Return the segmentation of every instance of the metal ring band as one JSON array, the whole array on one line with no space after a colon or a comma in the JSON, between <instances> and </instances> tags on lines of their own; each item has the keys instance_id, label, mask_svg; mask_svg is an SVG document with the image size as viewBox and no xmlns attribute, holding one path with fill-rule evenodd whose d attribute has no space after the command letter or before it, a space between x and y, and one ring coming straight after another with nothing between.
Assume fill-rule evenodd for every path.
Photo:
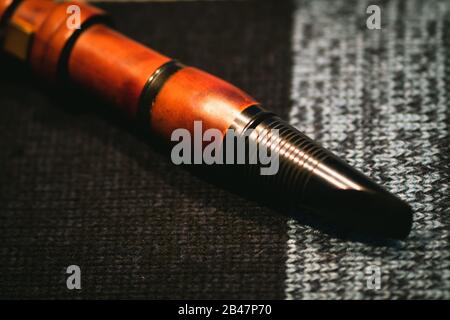
<instances>
[{"instance_id":1,"label":"metal ring band","mask_svg":"<svg viewBox=\"0 0 450 320\"><path fill-rule=\"evenodd\" d=\"M71 52L76 42L80 36L92 26L99 24L104 24L110 26L114 25L112 21L108 15L94 15L83 23L80 29L77 29L70 37L65 44L58 61L57 70L57 79L65 83L69 80L68 69L68 64Z\"/></svg>"},{"instance_id":2,"label":"metal ring band","mask_svg":"<svg viewBox=\"0 0 450 320\"><path fill-rule=\"evenodd\" d=\"M180 70L186 66L180 63L176 60L172 60L162 65L160 68L159 68L150 76L145 85L141 94L139 101L137 113L137 119L140 124L146 129L150 127L150 122L151 110L158 94L168 79L173 75Z\"/></svg>"}]
</instances>

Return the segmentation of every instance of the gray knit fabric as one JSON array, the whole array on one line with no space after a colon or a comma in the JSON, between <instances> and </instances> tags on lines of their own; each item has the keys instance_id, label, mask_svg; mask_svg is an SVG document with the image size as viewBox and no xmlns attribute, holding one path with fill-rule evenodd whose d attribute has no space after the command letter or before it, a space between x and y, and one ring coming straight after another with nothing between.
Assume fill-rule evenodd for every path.
<instances>
[{"instance_id":1,"label":"gray knit fabric","mask_svg":"<svg viewBox=\"0 0 450 320\"><path fill-rule=\"evenodd\" d=\"M289 117L292 123L411 204L415 212L413 230L409 240L386 246L373 246L362 243L341 240L292 221L288 222L289 235L286 268L286 299L420 298L450 298L449 193L449 115L450 3L446 1L391 1L387 2L359 1L350 6L348 0L299 2L296 9L292 44L294 57L292 87L293 106ZM366 26L366 7L371 4L378 4L381 8L382 30L369 30ZM368 287L368 276L376 265L381 272L380 289Z\"/></svg>"}]
</instances>

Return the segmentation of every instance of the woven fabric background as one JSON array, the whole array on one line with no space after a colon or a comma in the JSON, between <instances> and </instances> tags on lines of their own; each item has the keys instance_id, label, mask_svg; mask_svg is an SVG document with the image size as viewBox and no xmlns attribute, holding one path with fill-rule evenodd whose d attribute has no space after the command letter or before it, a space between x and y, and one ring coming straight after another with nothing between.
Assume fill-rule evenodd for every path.
<instances>
[{"instance_id":1,"label":"woven fabric background","mask_svg":"<svg viewBox=\"0 0 450 320\"><path fill-rule=\"evenodd\" d=\"M450 298L449 190L450 172L449 104L450 80L450 4L446 1L317 1L215 1L126 3L121 1L99 4L112 14L119 30L165 54L217 75L239 86L289 121L411 204L415 211L413 230L409 240L384 244L351 241L328 234L287 218L268 208L216 186L187 170L172 165L151 140L135 134L129 123L108 111L108 107L76 90L56 92L43 86L16 62L6 57L0 58L0 298L210 298L334 299L375 298ZM74 263L82 268L82 291L66 289L66 267ZM382 30L368 30L366 9L369 4L381 5ZM368 267L381 269L381 289L367 287Z\"/></svg>"},{"instance_id":2,"label":"woven fabric background","mask_svg":"<svg viewBox=\"0 0 450 320\"><path fill-rule=\"evenodd\" d=\"M450 25L450 3L446 1L391 1L387 2L359 1L351 5L346 1L313 1L299 3L295 13L292 42L294 59L292 86L293 105L290 114L291 123L303 130L412 205L414 212L413 230L408 240L388 246L375 246L336 239L289 221L289 245L287 263L286 296L291 299L314 299L411 298L450 299L450 286L449 205L450 145L449 140L450 38L448 32ZM382 30L367 30L365 9L371 4L381 5ZM367 286L367 275L373 267L379 267L381 274L381 289L376 291Z\"/></svg>"}]
</instances>

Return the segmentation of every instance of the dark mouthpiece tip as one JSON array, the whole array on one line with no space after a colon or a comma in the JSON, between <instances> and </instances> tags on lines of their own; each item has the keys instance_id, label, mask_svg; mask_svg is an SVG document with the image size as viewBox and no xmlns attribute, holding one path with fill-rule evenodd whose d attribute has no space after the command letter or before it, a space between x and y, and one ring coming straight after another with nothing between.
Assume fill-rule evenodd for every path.
<instances>
[{"instance_id":1,"label":"dark mouthpiece tip","mask_svg":"<svg viewBox=\"0 0 450 320\"><path fill-rule=\"evenodd\" d=\"M382 196L379 201L384 201L386 208L382 215L386 223L385 227L386 233L386 237L388 237L399 240L403 240L407 238L412 230L413 218L413 211L411 207L405 202L398 198L386 192L388 194Z\"/></svg>"},{"instance_id":2,"label":"dark mouthpiece tip","mask_svg":"<svg viewBox=\"0 0 450 320\"><path fill-rule=\"evenodd\" d=\"M289 208L291 215L295 218L301 218L301 209L305 209L324 222L330 222L339 229L363 234L376 238L404 240L408 236L412 228L413 214L410 206L399 198L390 193L363 174L276 116L255 106L246 109L241 116L232 127L238 132L244 132L248 129L254 129L254 134L249 135L249 139L259 146L263 145L274 153L278 155L279 169L276 174L268 176L259 175L258 166L245 166L242 174L252 181L252 187L271 198L276 202L282 203ZM272 130L278 130L277 135L273 134ZM276 136L274 142L270 139Z\"/></svg>"},{"instance_id":3,"label":"dark mouthpiece tip","mask_svg":"<svg viewBox=\"0 0 450 320\"><path fill-rule=\"evenodd\" d=\"M406 203L400 199L386 191L375 191L337 190L332 194L328 193L328 206L324 208L324 212L329 218L331 210L333 211L332 218L336 219L338 223L348 227L353 230L363 232L376 238L403 240L407 238L411 231L413 222L413 212L411 207Z\"/></svg>"}]
</instances>

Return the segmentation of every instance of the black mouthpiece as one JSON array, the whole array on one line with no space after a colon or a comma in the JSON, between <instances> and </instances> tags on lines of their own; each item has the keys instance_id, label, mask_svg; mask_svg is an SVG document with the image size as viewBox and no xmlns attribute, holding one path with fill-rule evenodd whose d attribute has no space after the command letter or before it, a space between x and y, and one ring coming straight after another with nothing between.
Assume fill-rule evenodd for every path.
<instances>
[{"instance_id":1,"label":"black mouthpiece","mask_svg":"<svg viewBox=\"0 0 450 320\"><path fill-rule=\"evenodd\" d=\"M263 144L265 148L277 154L279 163L278 173L271 175L261 175L261 164L246 165L244 171L249 181L253 181L252 185L264 194L272 194L289 206L294 214L304 208L334 225L381 238L402 239L406 238L411 230L412 222L412 211L409 205L383 188L293 127L285 122L275 115L256 106L246 109L232 127L237 133L244 134L248 129L252 129L248 137L249 141L259 146ZM274 130L278 132L274 139Z\"/></svg>"}]
</instances>

